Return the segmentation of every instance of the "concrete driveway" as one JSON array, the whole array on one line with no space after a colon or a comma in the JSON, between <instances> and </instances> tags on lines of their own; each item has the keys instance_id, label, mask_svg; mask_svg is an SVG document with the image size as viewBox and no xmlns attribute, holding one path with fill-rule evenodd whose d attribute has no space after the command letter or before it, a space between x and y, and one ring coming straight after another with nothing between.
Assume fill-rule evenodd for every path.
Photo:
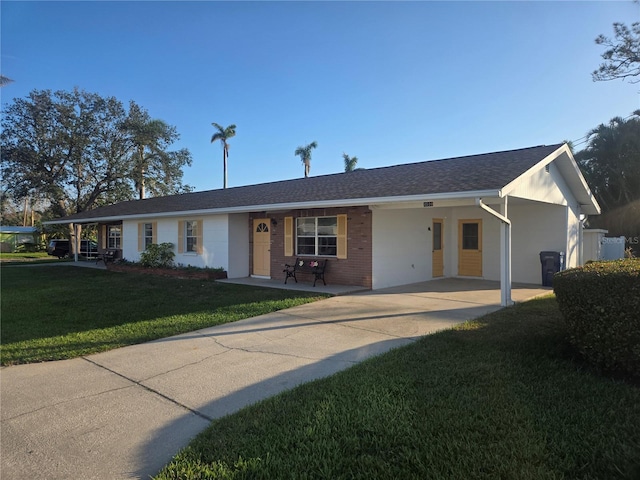
<instances>
[{"instance_id":1,"label":"concrete driveway","mask_svg":"<svg viewBox=\"0 0 640 480\"><path fill-rule=\"evenodd\" d=\"M344 295L258 317L156 341L71 360L7 367L0 370L1 455L0 476L9 479L103 479L146 478L153 475L213 419L236 411L245 406L305 382L330 375L372 356L409 343L422 336L499 309L499 285L494 282L446 279L383 290ZM513 299L519 302L550 291L541 287L514 286Z\"/></svg>"}]
</instances>

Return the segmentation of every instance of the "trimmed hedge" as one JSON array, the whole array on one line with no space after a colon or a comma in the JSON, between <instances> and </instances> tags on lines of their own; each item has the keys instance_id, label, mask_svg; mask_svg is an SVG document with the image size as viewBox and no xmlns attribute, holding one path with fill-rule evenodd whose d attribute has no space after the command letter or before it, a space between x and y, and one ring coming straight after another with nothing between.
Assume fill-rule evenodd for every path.
<instances>
[{"instance_id":1,"label":"trimmed hedge","mask_svg":"<svg viewBox=\"0 0 640 480\"><path fill-rule=\"evenodd\" d=\"M569 328L569 340L586 360L604 370L621 371L640 377L640 258L612 261L592 262L582 267L564 271L554 275L553 286L560 310Z\"/></svg>"}]
</instances>

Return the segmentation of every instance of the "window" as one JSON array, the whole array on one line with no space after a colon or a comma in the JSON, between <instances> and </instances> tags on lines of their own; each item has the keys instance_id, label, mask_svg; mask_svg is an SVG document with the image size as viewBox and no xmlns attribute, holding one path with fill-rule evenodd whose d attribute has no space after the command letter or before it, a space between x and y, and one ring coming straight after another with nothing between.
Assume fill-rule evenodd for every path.
<instances>
[{"instance_id":1,"label":"window","mask_svg":"<svg viewBox=\"0 0 640 480\"><path fill-rule=\"evenodd\" d=\"M146 223L144 224L143 225L143 246L146 251L147 247L153 243L153 224L151 223Z\"/></svg>"},{"instance_id":2,"label":"window","mask_svg":"<svg viewBox=\"0 0 640 480\"><path fill-rule=\"evenodd\" d=\"M121 226L108 226L108 230L107 247L109 249L121 249Z\"/></svg>"},{"instance_id":3,"label":"window","mask_svg":"<svg viewBox=\"0 0 640 480\"><path fill-rule=\"evenodd\" d=\"M478 250L479 246L479 223L463 223L462 228L462 249L467 250Z\"/></svg>"},{"instance_id":4,"label":"window","mask_svg":"<svg viewBox=\"0 0 640 480\"><path fill-rule=\"evenodd\" d=\"M138 251L141 252L145 251L149 245L153 244L157 244L157 222L145 222L143 223L138 223Z\"/></svg>"},{"instance_id":5,"label":"window","mask_svg":"<svg viewBox=\"0 0 640 480\"><path fill-rule=\"evenodd\" d=\"M331 256L337 256L338 222L337 217L309 217L307 218L298 218L296 221L296 255L302 255Z\"/></svg>"},{"instance_id":6,"label":"window","mask_svg":"<svg viewBox=\"0 0 640 480\"><path fill-rule=\"evenodd\" d=\"M433 250L442 250L442 225L441 221L436 222L435 220L433 223Z\"/></svg>"},{"instance_id":7,"label":"window","mask_svg":"<svg viewBox=\"0 0 640 480\"><path fill-rule=\"evenodd\" d=\"M203 254L203 224L202 220L193 220L189 221L178 221L178 253L188 253Z\"/></svg>"},{"instance_id":8,"label":"window","mask_svg":"<svg viewBox=\"0 0 640 480\"><path fill-rule=\"evenodd\" d=\"M186 244L185 252L197 253L198 249L198 222L194 221L185 221L185 246Z\"/></svg>"}]
</instances>

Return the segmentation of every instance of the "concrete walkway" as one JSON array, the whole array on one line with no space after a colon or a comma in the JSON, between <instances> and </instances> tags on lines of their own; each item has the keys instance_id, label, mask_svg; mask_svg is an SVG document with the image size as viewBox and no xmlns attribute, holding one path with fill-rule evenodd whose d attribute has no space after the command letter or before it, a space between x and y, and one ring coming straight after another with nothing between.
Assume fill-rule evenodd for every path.
<instances>
[{"instance_id":1,"label":"concrete walkway","mask_svg":"<svg viewBox=\"0 0 640 480\"><path fill-rule=\"evenodd\" d=\"M0 477L10 479L103 479L148 478L165 465L177 451L214 419L305 382L330 375L372 356L409 343L422 336L499 309L499 285L495 282L446 279L390 289L343 295L270 314L182 335L71 360L7 367L0 370L1 420L1 454ZM550 291L540 286L514 286L513 299L519 302Z\"/></svg>"}]
</instances>

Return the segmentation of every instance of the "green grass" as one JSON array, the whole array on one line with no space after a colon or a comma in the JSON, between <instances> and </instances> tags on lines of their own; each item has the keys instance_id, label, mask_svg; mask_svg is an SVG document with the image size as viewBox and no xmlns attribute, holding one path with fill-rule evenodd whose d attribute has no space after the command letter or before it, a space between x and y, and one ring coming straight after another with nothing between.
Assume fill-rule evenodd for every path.
<instances>
[{"instance_id":1,"label":"green grass","mask_svg":"<svg viewBox=\"0 0 640 480\"><path fill-rule=\"evenodd\" d=\"M8 267L3 266L1 270L2 318L0 325L0 364L7 365L71 358L173 335L267 313L312 301L323 296L299 292L217 283L212 281L190 280L111 272L70 266Z\"/></svg>"},{"instance_id":2,"label":"green grass","mask_svg":"<svg viewBox=\"0 0 640 480\"><path fill-rule=\"evenodd\" d=\"M55 263L63 261L56 257L50 256L45 252L21 252L19 253L0 253L0 263L4 266L15 264L34 263ZM68 261L70 260L63 260Z\"/></svg>"},{"instance_id":3,"label":"green grass","mask_svg":"<svg viewBox=\"0 0 640 480\"><path fill-rule=\"evenodd\" d=\"M426 337L409 346L372 359L329 378L309 383L216 421L175 458L156 479L229 479L233 478L310 479L640 479L640 387L600 376L574 360L564 338L564 329L554 297L534 301L497 312L455 329Z\"/></svg>"}]
</instances>

